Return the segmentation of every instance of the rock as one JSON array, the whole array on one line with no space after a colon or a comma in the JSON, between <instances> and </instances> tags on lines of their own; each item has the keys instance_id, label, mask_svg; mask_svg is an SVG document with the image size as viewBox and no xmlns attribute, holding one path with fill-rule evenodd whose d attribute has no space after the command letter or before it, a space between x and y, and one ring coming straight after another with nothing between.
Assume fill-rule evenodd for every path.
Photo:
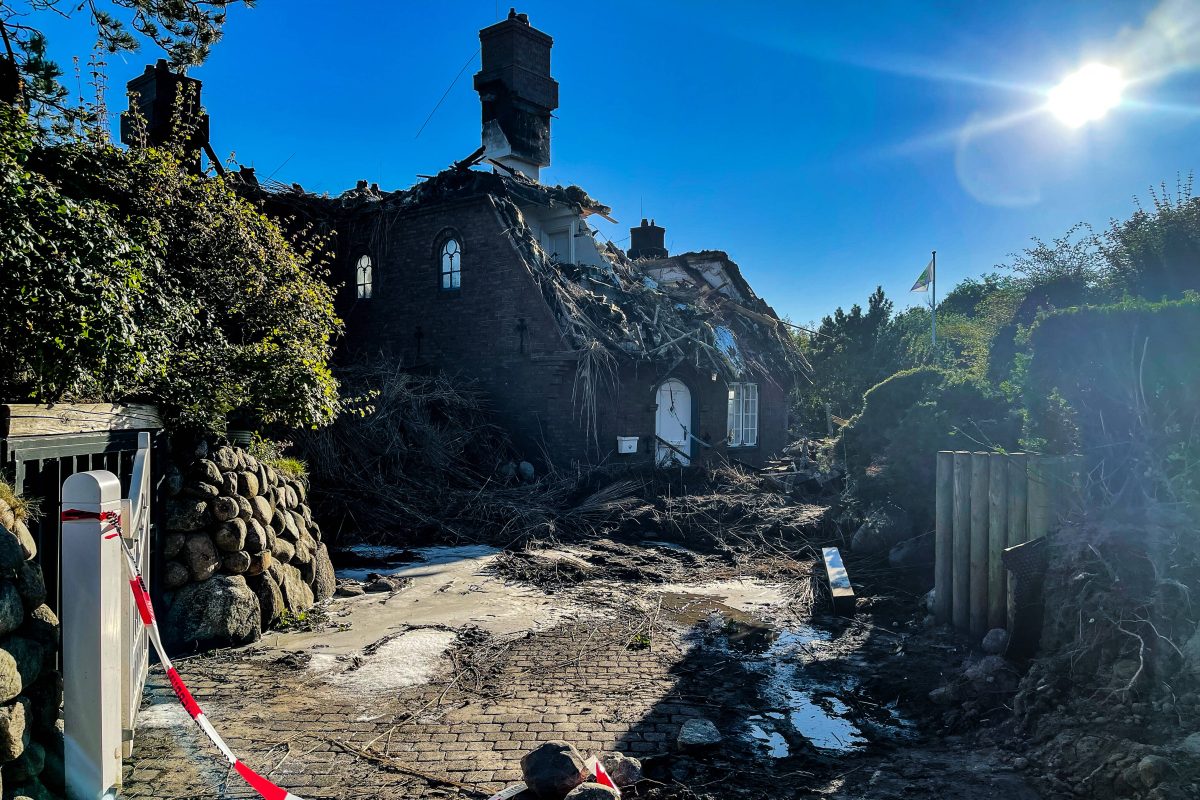
<instances>
[{"instance_id":1,"label":"rock","mask_svg":"<svg viewBox=\"0 0 1200 800\"><path fill-rule=\"evenodd\" d=\"M216 575L202 582L190 584L178 590L165 618L162 630L176 645L203 649L211 647L245 644L257 640L261 634L261 611L258 597L241 575Z\"/></svg>"},{"instance_id":2,"label":"rock","mask_svg":"<svg viewBox=\"0 0 1200 800\"><path fill-rule=\"evenodd\" d=\"M238 472L238 493L243 496L253 498L259 495L262 487L259 478L254 472L248 471Z\"/></svg>"},{"instance_id":3,"label":"rock","mask_svg":"<svg viewBox=\"0 0 1200 800\"><path fill-rule=\"evenodd\" d=\"M20 627L24 620L25 614L25 608L16 585L7 581L0 582L0 636L10 633Z\"/></svg>"},{"instance_id":4,"label":"rock","mask_svg":"<svg viewBox=\"0 0 1200 800\"><path fill-rule=\"evenodd\" d=\"M220 564L216 548L211 538L205 533L190 535L185 543L184 558L194 581L199 582L204 581L213 576Z\"/></svg>"},{"instance_id":5,"label":"rock","mask_svg":"<svg viewBox=\"0 0 1200 800\"><path fill-rule=\"evenodd\" d=\"M340 597L352 597L365 595L366 591L361 584L357 583L344 583L337 586L335 594Z\"/></svg>"},{"instance_id":6,"label":"rock","mask_svg":"<svg viewBox=\"0 0 1200 800\"><path fill-rule=\"evenodd\" d=\"M189 582L191 576L188 568L177 561L168 561L164 563L163 574L163 583L166 588L171 589L178 588Z\"/></svg>"},{"instance_id":7,"label":"rock","mask_svg":"<svg viewBox=\"0 0 1200 800\"><path fill-rule=\"evenodd\" d=\"M282 592L286 608L291 614L296 615L309 609L314 604L314 597L311 589L303 580L298 570L294 567L285 563L273 562L269 568L269 573L279 586Z\"/></svg>"},{"instance_id":8,"label":"rock","mask_svg":"<svg viewBox=\"0 0 1200 800\"><path fill-rule=\"evenodd\" d=\"M238 517L248 522L254 517L254 508L250 500L237 494L234 498L239 508Z\"/></svg>"},{"instance_id":9,"label":"rock","mask_svg":"<svg viewBox=\"0 0 1200 800\"><path fill-rule=\"evenodd\" d=\"M22 688L33 684L41 673L46 650L40 644L26 637L13 635L0 641L0 647L11 656L15 664Z\"/></svg>"},{"instance_id":10,"label":"rock","mask_svg":"<svg viewBox=\"0 0 1200 800\"><path fill-rule=\"evenodd\" d=\"M193 457L196 459L204 459L208 457L210 450L207 441L201 439L196 441L194 448Z\"/></svg>"},{"instance_id":11,"label":"rock","mask_svg":"<svg viewBox=\"0 0 1200 800\"><path fill-rule=\"evenodd\" d=\"M201 481L185 486L181 493L181 498L185 498L198 499L204 501L210 501L221 495L221 489L216 485Z\"/></svg>"},{"instance_id":12,"label":"rock","mask_svg":"<svg viewBox=\"0 0 1200 800\"><path fill-rule=\"evenodd\" d=\"M238 480L237 473L231 471L222 473L222 483L221 487L223 495L231 497L238 497L242 496L238 492Z\"/></svg>"},{"instance_id":13,"label":"rock","mask_svg":"<svg viewBox=\"0 0 1200 800\"><path fill-rule=\"evenodd\" d=\"M246 575L259 575L266 571L274 561L273 557L269 551L264 552L252 555L250 565L247 570Z\"/></svg>"},{"instance_id":14,"label":"rock","mask_svg":"<svg viewBox=\"0 0 1200 800\"><path fill-rule=\"evenodd\" d=\"M517 473L522 481L528 483L532 482L535 477L535 471L533 466L530 462L522 461L517 465Z\"/></svg>"},{"instance_id":15,"label":"rock","mask_svg":"<svg viewBox=\"0 0 1200 800\"><path fill-rule=\"evenodd\" d=\"M239 550L240 551L226 553L221 557L223 571L233 574L241 574L246 572L249 568L251 564L252 558L249 553Z\"/></svg>"},{"instance_id":16,"label":"rock","mask_svg":"<svg viewBox=\"0 0 1200 800\"><path fill-rule=\"evenodd\" d=\"M267 525L271 524L271 515L274 515L275 511L271 506L270 500L263 497L250 498L250 503L254 508L254 517L260 524Z\"/></svg>"},{"instance_id":17,"label":"rock","mask_svg":"<svg viewBox=\"0 0 1200 800\"><path fill-rule=\"evenodd\" d=\"M693 718L684 722L680 729L677 739L677 745L680 750L694 750L712 747L720 743L724 738L713 722L704 718Z\"/></svg>"},{"instance_id":18,"label":"rock","mask_svg":"<svg viewBox=\"0 0 1200 800\"><path fill-rule=\"evenodd\" d=\"M182 474L176 466L172 465L168 470L165 477L164 486L167 496L174 497L180 493L183 487L184 478Z\"/></svg>"},{"instance_id":19,"label":"rock","mask_svg":"<svg viewBox=\"0 0 1200 800\"><path fill-rule=\"evenodd\" d=\"M1184 642L1181 649L1184 659L1184 668L1194 680L1200 681L1200 627L1198 627L1194 633Z\"/></svg>"},{"instance_id":20,"label":"rock","mask_svg":"<svg viewBox=\"0 0 1200 800\"><path fill-rule=\"evenodd\" d=\"M227 446L223 446L216 449L212 454L212 459L222 472L229 472L237 469L239 460L236 451L231 447Z\"/></svg>"},{"instance_id":21,"label":"rock","mask_svg":"<svg viewBox=\"0 0 1200 800\"><path fill-rule=\"evenodd\" d=\"M270 540L266 531L260 522L256 519L251 519L247 524L247 531L243 545L244 549L253 554L255 554L270 549Z\"/></svg>"},{"instance_id":22,"label":"rock","mask_svg":"<svg viewBox=\"0 0 1200 800\"><path fill-rule=\"evenodd\" d=\"M20 547L24 560L30 560L36 557L37 553L37 545L24 521L18 519L15 523L11 532L15 537Z\"/></svg>"},{"instance_id":23,"label":"rock","mask_svg":"<svg viewBox=\"0 0 1200 800\"><path fill-rule=\"evenodd\" d=\"M280 537L276 539L271 549L272 556L278 561L287 564L295 557L295 549L292 543Z\"/></svg>"},{"instance_id":24,"label":"rock","mask_svg":"<svg viewBox=\"0 0 1200 800\"><path fill-rule=\"evenodd\" d=\"M23 635L51 650L55 649L59 646L61 637L61 629L60 620L48 605L43 604L32 610L21 629Z\"/></svg>"},{"instance_id":25,"label":"rock","mask_svg":"<svg viewBox=\"0 0 1200 800\"><path fill-rule=\"evenodd\" d=\"M1009 636L1006 630L1002 628L994 628L989 631L982 640L981 647L984 653L991 655L1003 655L1007 648L1009 640Z\"/></svg>"},{"instance_id":26,"label":"rock","mask_svg":"<svg viewBox=\"0 0 1200 800\"><path fill-rule=\"evenodd\" d=\"M243 520L235 516L227 521L213 533L213 540L216 546L223 551L231 553L245 549L247 540L248 527Z\"/></svg>"},{"instance_id":27,"label":"rock","mask_svg":"<svg viewBox=\"0 0 1200 800\"><path fill-rule=\"evenodd\" d=\"M930 590L924 595L923 602L923 606L926 612L930 614L934 613L936 609L936 588Z\"/></svg>"},{"instance_id":28,"label":"rock","mask_svg":"<svg viewBox=\"0 0 1200 800\"><path fill-rule=\"evenodd\" d=\"M191 472L193 476L202 482L213 485L220 485L223 481L221 470L216 463L206 458L203 458L196 461L192 466Z\"/></svg>"},{"instance_id":29,"label":"rock","mask_svg":"<svg viewBox=\"0 0 1200 800\"><path fill-rule=\"evenodd\" d=\"M240 510L236 500L232 497L228 496L221 496L212 500L209 505L210 510L214 519L218 522L223 522L236 519Z\"/></svg>"},{"instance_id":30,"label":"rock","mask_svg":"<svg viewBox=\"0 0 1200 800\"><path fill-rule=\"evenodd\" d=\"M1012 760L1012 765L1014 769L1022 771L1028 768L1029 762L1027 758L1023 757L1017 757Z\"/></svg>"},{"instance_id":31,"label":"rock","mask_svg":"<svg viewBox=\"0 0 1200 800\"><path fill-rule=\"evenodd\" d=\"M7 763L19 757L23 751L28 738L27 723L30 701L23 697L18 697L13 703L0 707L0 762Z\"/></svg>"},{"instance_id":32,"label":"rock","mask_svg":"<svg viewBox=\"0 0 1200 800\"><path fill-rule=\"evenodd\" d=\"M248 579L248 583L259 599L261 614L261 626L263 630L267 630L282 617L285 608L285 604L282 592L278 584L269 573L262 573Z\"/></svg>"},{"instance_id":33,"label":"rock","mask_svg":"<svg viewBox=\"0 0 1200 800\"><path fill-rule=\"evenodd\" d=\"M1159 784L1169 769L1169 763L1163 756L1149 755L1141 759L1137 766L1137 770L1141 783L1150 790Z\"/></svg>"},{"instance_id":34,"label":"rock","mask_svg":"<svg viewBox=\"0 0 1200 800\"><path fill-rule=\"evenodd\" d=\"M614 800L621 796L617 791L609 787L594 783L582 783L567 794L564 800Z\"/></svg>"},{"instance_id":35,"label":"rock","mask_svg":"<svg viewBox=\"0 0 1200 800\"><path fill-rule=\"evenodd\" d=\"M185 534L180 532L169 532L164 537L163 542L162 555L169 559L174 558L182 552L187 538Z\"/></svg>"},{"instance_id":36,"label":"rock","mask_svg":"<svg viewBox=\"0 0 1200 800\"><path fill-rule=\"evenodd\" d=\"M933 551L932 540L928 537L903 541L891 548L888 554L889 565L894 569L917 569L932 565L934 556Z\"/></svg>"},{"instance_id":37,"label":"rock","mask_svg":"<svg viewBox=\"0 0 1200 800\"><path fill-rule=\"evenodd\" d=\"M193 499L180 498L167 503L167 515L166 526L168 530L187 532L197 531L205 527L208 521L208 513L207 502Z\"/></svg>"},{"instance_id":38,"label":"rock","mask_svg":"<svg viewBox=\"0 0 1200 800\"><path fill-rule=\"evenodd\" d=\"M561 741L549 741L532 750L521 759L523 779L528 788L541 800L559 800L592 776L581 755L572 744Z\"/></svg>"},{"instance_id":39,"label":"rock","mask_svg":"<svg viewBox=\"0 0 1200 800\"><path fill-rule=\"evenodd\" d=\"M851 548L854 553L866 554L883 552L912 536L912 520L906 512L894 506L873 509L851 539Z\"/></svg>"},{"instance_id":40,"label":"rock","mask_svg":"<svg viewBox=\"0 0 1200 800\"><path fill-rule=\"evenodd\" d=\"M6 650L0 648L0 703L6 703L14 699L21 693L23 686L17 662L13 655Z\"/></svg>"},{"instance_id":41,"label":"rock","mask_svg":"<svg viewBox=\"0 0 1200 800\"><path fill-rule=\"evenodd\" d=\"M1178 746L1178 749L1189 754L1200 757L1200 731L1190 734L1182 740Z\"/></svg>"},{"instance_id":42,"label":"rock","mask_svg":"<svg viewBox=\"0 0 1200 800\"><path fill-rule=\"evenodd\" d=\"M313 559L314 573L312 588L316 602L321 602L332 597L336 589L336 575L327 548L324 544L318 544L315 550Z\"/></svg>"},{"instance_id":43,"label":"rock","mask_svg":"<svg viewBox=\"0 0 1200 800\"><path fill-rule=\"evenodd\" d=\"M17 577L16 584L26 609L30 610L45 603L47 596L47 592L41 565L33 561L28 561L23 564Z\"/></svg>"},{"instance_id":44,"label":"rock","mask_svg":"<svg viewBox=\"0 0 1200 800\"><path fill-rule=\"evenodd\" d=\"M619 787L631 786L641 781L643 777L641 762L636 758L631 757L619 752L610 752L603 755L600 761L614 783Z\"/></svg>"},{"instance_id":45,"label":"rock","mask_svg":"<svg viewBox=\"0 0 1200 800\"><path fill-rule=\"evenodd\" d=\"M370 593L393 592L400 591L410 582L406 579L390 576L384 576L373 574L368 576L368 581L364 587L365 591Z\"/></svg>"},{"instance_id":46,"label":"rock","mask_svg":"<svg viewBox=\"0 0 1200 800\"><path fill-rule=\"evenodd\" d=\"M18 577L26 561L23 548L15 531L8 529L0 530L0 577Z\"/></svg>"},{"instance_id":47,"label":"rock","mask_svg":"<svg viewBox=\"0 0 1200 800\"><path fill-rule=\"evenodd\" d=\"M930 701L938 705L947 706L953 704L958 699L958 693L954 688L947 686L943 686L930 691L928 696Z\"/></svg>"},{"instance_id":48,"label":"rock","mask_svg":"<svg viewBox=\"0 0 1200 800\"><path fill-rule=\"evenodd\" d=\"M294 488L297 494L298 504L302 505L307 503L307 490L303 479L294 482Z\"/></svg>"},{"instance_id":49,"label":"rock","mask_svg":"<svg viewBox=\"0 0 1200 800\"><path fill-rule=\"evenodd\" d=\"M1009 668L1004 658L996 655L988 655L968 666L964 673L967 679L978 682L985 682L996 677Z\"/></svg>"},{"instance_id":50,"label":"rock","mask_svg":"<svg viewBox=\"0 0 1200 800\"><path fill-rule=\"evenodd\" d=\"M5 785L22 784L35 778L41 773L45 765L45 750L38 742L31 740L17 759L3 766L3 777Z\"/></svg>"}]
</instances>

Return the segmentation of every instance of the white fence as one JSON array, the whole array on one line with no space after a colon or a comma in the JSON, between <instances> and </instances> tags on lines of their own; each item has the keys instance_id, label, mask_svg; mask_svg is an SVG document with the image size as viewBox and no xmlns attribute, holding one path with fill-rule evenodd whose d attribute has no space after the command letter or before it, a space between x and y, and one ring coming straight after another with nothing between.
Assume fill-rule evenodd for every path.
<instances>
[{"instance_id":1,"label":"white fence","mask_svg":"<svg viewBox=\"0 0 1200 800\"><path fill-rule=\"evenodd\" d=\"M74 474L62 486L62 615L65 745L65 768L69 800L94 800L111 793L120 784L122 759L132 748L134 723L148 669L149 640L132 598L120 543L104 537L116 532L109 516L119 514L121 535L126 539L142 572L148 577L150 562L151 473L150 466L150 434L141 432L132 470L129 498L122 498L119 480L110 472L98 470Z\"/></svg>"}]
</instances>

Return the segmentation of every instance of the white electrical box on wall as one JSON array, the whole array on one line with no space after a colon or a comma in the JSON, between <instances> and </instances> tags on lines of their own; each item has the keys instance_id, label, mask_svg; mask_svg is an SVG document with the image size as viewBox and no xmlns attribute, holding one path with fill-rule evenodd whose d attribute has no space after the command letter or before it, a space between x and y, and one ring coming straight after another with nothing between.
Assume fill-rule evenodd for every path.
<instances>
[{"instance_id":1,"label":"white electrical box on wall","mask_svg":"<svg viewBox=\"0 0 1200 800\"><path fill-rule=\"evenodd\" d=\"M617 436L617 446L619 454L633 454L637 452L639 439L635 436Z\"/></svg>"}]
</instances>

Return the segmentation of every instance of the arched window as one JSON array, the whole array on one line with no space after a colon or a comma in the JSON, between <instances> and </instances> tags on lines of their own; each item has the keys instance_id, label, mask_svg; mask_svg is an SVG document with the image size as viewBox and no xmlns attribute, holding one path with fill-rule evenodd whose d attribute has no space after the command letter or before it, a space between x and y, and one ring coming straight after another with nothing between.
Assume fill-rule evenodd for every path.
<instances>
[{"instance_id":1,"label":"arched window","mask_svg":"<svg viewBox=\"0 0 1200 800\"><path fill-rule=\"evenodd\" d=\"M364 254L357 262L356 276L357 298L362 299L368 299L372 297L373 291L373 268L372 261L369 255Z\"/></svg>"},{"instance_id":2,"label":"arched window","mask_svg":"<svg viewBox=\"0 0 1200 800\"><path fill-rule=\"evenodd\" d=\"M440 254L441 274L441 288L445 290L458 290L461 285L461 251L459 241L455 237L450 237L443 243Z\"/></svg>"}]
</instances>

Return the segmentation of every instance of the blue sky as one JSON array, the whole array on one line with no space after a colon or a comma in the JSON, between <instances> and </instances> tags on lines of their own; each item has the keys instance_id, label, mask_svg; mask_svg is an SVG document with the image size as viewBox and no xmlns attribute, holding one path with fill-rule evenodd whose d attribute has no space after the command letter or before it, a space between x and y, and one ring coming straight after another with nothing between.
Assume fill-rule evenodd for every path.
<instances>
[{"instance_id":1,"label":"blue sky","mask_svg":"<svg viewBox=\"0 0 1200 800\"><path fill-rule=\"evenodd\" d=\"M908 288L937 248L940 293L962 278L991 270L1035 236L1054 237L1081 220L1099 226L1130 213L1151 186L1194 170L1200 158L1200 73L1190 53L1200 53L1200 2L839 2L626 2L583 4L530 0L517 8L555 39L551 69L561 88L546 182L579 184L613 208L620 225L598 222L604 234L621 242L643 214L665 226L671 250L726 249L776 311L802 323L862 300L879 284L902 307L919 299ZM215 149L278 179L334 194L363 179L400 189L468 154L479 144L479 104L470 79L478 67L478 29L506 14L510 4L489 1L261 0L255 10L235 10L210 61L190 74L202 79ZM1042 111L1045 90L1092 59L1120 65L1133 80L1120 107L1098 122L1073 131ZM70 72L70 56L90 51L91 34L81 20L43 20L53 53ZM159 55L149 46L137 54L111 58L109 104L123 106L123 84ZM415 135L455 76L470 61L420 136Z\"/></svg>"}]
</instances>

